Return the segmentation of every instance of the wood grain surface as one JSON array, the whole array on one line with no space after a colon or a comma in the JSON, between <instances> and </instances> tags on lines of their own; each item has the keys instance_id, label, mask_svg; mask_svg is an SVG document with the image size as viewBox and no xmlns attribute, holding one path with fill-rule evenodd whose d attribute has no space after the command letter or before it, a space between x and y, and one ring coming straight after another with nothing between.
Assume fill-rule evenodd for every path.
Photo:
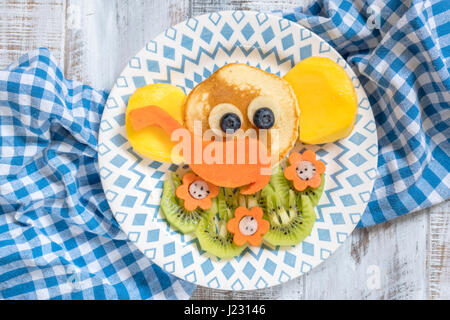
<instances>
[{"instance_id":1,"label":"wood grain surface","mask_svg":"<svg viewBox=\"0 0 450 320\"><path fill-rule=\"evenodd\" d=\"M0 0L0 68L14 62L20 55L33 48L48 47L64 69L66 77L82 81L98 88L110 88L130 57L143 47L145 43L168 27L182 21L191 16L213 11L242 9L264 11L293 8L305 2L290 0L147 0ZM282 285L262 290L235 292L198 287L192 299L422 299L450 299L450 200L439 205L369 228L355 230L345 243L330 258L307 274Z\"/></svg>"},{"instance_id":2,"label":"wood grain surface","mask_svg":"<svg viewBox=\"0 0 450 320\"><path fill-rule=\"evenodd\" d=\"M13 62L21 55L28 50L43 47L50 49L62 64L63 49L64 41L65 7L65 2L57 0L52 1L38 0L0 0L0 67L4 67Z\"/></svg>"}]
</instances>

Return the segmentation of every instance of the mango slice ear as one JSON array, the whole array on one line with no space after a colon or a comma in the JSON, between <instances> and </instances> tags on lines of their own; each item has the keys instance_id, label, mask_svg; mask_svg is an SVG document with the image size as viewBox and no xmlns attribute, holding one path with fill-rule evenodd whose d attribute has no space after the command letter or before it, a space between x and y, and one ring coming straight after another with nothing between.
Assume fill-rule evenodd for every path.
<instances>
[{"instance_id":1,"label":"mango slice ear","mask_svg":"<svg viewBox=\"0 0 450 320\"><path fill-rule=\"evenodd\" d=\"M130 98L128 104L126 112L126 127L128 140L136 152L153 160L164 162L173 162L171 155L175 144L170 140L170 136L161 128L156 126L141 128L134 128L129 114L139 109L152 105L157 106L166 111L181 125L183 124L185 94L181 89L175 86L167 84L150 84L136 90ZM146 115L143 109L138 115L151 117L151 114ZM174 159L178 162L184 162L180 155L180 159Z\"/></svg>"},{"instance_id":2,"label":"mango slice ear","mask_svg":"<svg viewBox=\"0 0 450 320\"><path fill-rule=\"evenodd\" d=\"M290 83L296 95L300 109L300 131L299 140L304 143L313 144L322 144L336 141L346 137L351 133L355 124L358 106L357 96L351 80L345 70L331 59L324 57L310 57L301 61L284 76L284 79Z\"/></svg>"}]
</instances>

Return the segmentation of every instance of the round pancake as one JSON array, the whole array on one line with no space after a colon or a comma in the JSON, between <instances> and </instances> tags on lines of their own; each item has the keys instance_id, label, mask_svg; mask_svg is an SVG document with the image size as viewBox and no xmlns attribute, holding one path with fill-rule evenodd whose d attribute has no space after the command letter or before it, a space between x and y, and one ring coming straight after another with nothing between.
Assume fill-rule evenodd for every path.
<instances>
[{"instance_id":1,"label":"round pancake","mask_svg":"<svg viewBox=\"0 0 450 320\"><path fill-rule=\"evenodd\" d=\"M187 129L194 132L194 121L201 120L203 132L210 129L208 119L211 110L217 105L223 103L230 103L236 106L241 112L243 117L241 128L245 131L250 128L258 130L247 117L247 109L251 101L258 96L268 96L274 99L278 106L279 112L276 123L269 131L269 144L274 163L278 163L294 146L298 137L300 111L298 105L296 96L290 84L282 78L254 67L239 63L230 63L219 69L207 79L196 86L187 97L185 104L184 122ZM270 142L275 135L275 128L278 133L279 148ZM279 156L275 156L277 151Z\"/></svg>"}]
</instances>

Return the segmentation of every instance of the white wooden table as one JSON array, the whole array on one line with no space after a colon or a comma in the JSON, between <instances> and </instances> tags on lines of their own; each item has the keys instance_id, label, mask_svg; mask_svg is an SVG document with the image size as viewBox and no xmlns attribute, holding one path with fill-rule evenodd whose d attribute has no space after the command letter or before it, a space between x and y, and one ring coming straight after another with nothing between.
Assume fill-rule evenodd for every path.
<instances>
[{"instance_id":1,"label":"white wooden table","mask_svg":"<svg viewBox=\"0 0 450 320\"><path fill-rule=\"evenodd\" d=\"M97 88L110 88L130 57L143 47L146 42L168 27L189 17L212 11L238 9L267 11L274 9L288 9L298 6L303 1L287 0L132 0L0 0L0 68L4 67L28 50L46 46L58 59L68 78L80 80ZM228 292L199 287L194 294L193 299L436 299L450 299L450 201L374 227L356 230L341 248L321 265L302 277L269 289L244 292Z\"/></svg>"}]
</instances>

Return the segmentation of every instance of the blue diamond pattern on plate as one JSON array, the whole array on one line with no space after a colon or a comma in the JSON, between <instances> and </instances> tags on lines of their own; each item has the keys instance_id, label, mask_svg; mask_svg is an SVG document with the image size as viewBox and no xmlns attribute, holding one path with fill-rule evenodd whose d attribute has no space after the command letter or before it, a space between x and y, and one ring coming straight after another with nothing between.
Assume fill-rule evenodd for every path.
<instances>
[{"instance_id":1,"label":"blue diamond pattern on plate","mask_svg":"<svg viewBox=\"0 0 450 320\"><path fill-rule=\"evenodd\" d=\"M194 262L193 257L191 252L188 252L188 253L182 256L182 263L184 268L185 268L193 264Z\"/></svg>"},{"instance_id":2,"label":"blue diamond pattern on plate","mask_svg":"<svg viewBox=\"0 0 450 320\"><path fill-rule=\"evenodd\" d=\"M183 34L181 43L182 47L183 47L189 50L191 50L193 45L193 39L191 37L184 35Z\"/></svg>"},{"instance_id":3,"label":"blue diamond pattern on plate","mask_svg":"<svg viewBox=\"0 0 450 320\"><path fill-rule=\"evenodd\" d=\"M138 213L140 214L135 214L134 217L132 224L135 226L141 226L145 225L146 220L147 218L147 214Z\"/></svg>"},{"instance_id":4,"label":"blue diamond pattern on plate","mask_svg":"<svg viewBox=\"0 0 450 320\"><path fill-rule=\"evenodd\" d=\"M235 270L232 265L228 262L228 264L227 262L223 268L222 267L222 272L224 276L228 279L234 274Z\"/></svg>"},{"instance_id":5,"label":"blue diamond pattern on plate","mask_svg":"<svg viewBox=\"0 0 450 320\"><path fill-rule=\"evenodd\" d=\"M276 265L271 259L267 258L267 260L265 262L263 269L270 274L273 275L276 269Z\"/></svg>"},{"instance_id":6,"label":"blue diamond pattern on plate","mask_svg":"<svg viewBox=\"0 0 450 320\"><path fill-rule=\"evenodd\" d=\"M213 34L208 28L204 27L201 34L200 33L200 38L205 41L205 42L209 44L211 41Z\"/></svg>"},{"instance_id":7,"label":"blue diamond pattern on plate","mask_svg":"<svg viewBox=\"0 0 450 320\"><path fill-rule=\"evenodd\" d=\"M370 105L363 88L350 68L332 47L309 30L289 21L263 13L226 11L211 13L190 19L170 28L148 42L140 52L132 57L119 77L107 101L99 132L99 144L98 148L100 173L106 196L116 220L129 238L135 241L136 246L164 270L182 279L213 288L232 290L242 290L264 288L282 283L308 272L329 257L348 237L360 219L371 193L374 180L377 174L376 167L378 150L376 129ZM126 138L125 119L126 104L136 88L155 82L168 83L178 86L187 94L200 82L205 80L217 69L230 62L243 62L282 76L299 61L310 56L326 56L345 67L355 86L359 103L357 122L351 136L336 143L322 146L309 146L328 167L325 191L316 210L317 218L311 234L303 243L287 249L267 246L245 248L240 256L233 259L217 259L201 250L197 239L191 235L182 235L169 227L159 210L163 183L167 172L178 170L178 165L153 161L135 153ZM295 149L305 149L299 145Z\"/></svg>"},{"instance_id":8,"label":"blue diamond pattern on plate","mask_svg":"<svg viewBox=\"0 0 450 320\"><path fill-rule=\"evenodd\" d=\"M160 72L159 62L154 60L149 60L151 59L147 60L147 67L148 71L157 73Z\"/></svg>"},{"instance_id":9,"label":"blue diamond pattern on plate","mask_svg":"<svg viewBox=\"0 0 450 320\"><path fill-rule=\"evenodd\" d=\"M195 32L198 25L198 20L194 18L191 18L187 20L186 24L191 30Z\"/></svg>"},{"instance_id":10,"label":"blue diamond pattern on plate","mask_svg":"<svg viewBox=\"0 0 450 320\"><path fill-rule=\"evenodd\" d=\"M330 216L332 221L334 225L345 224L344 218L343 217L341 213L331 213Z\"/></svg>"},{"instance_id":11,"label":"blue diamond pattern on plate","mask_svg":"<svg viewBox=\"0 0 450 320\"><path fill-rule=\"evenodd\" d=\"M252 37L255 32L250 23L247 23L243 29L241 31L243 35L247 41Z\"/></svg>"},{"instance_id":12,"label":"blue diamond pattern on plate","mask_svg":"<svg viewBox=\"0 0 450 320\"><path fill-rule=\"evenodd\" d=\"M117 212L114 216L117 222L120 223L124 223L127 217L127 214L121 212Z\"/></svg>"},{"instance_id":13,"label":"blue diamond pattern on plate","mask_svg":"<svg viewBox=\"0 0 450 320\"><path fill-rule=\"evenodd\" d=\"M310 38L311 38L312 34L312 32L310 30L302 28L301 31L301 40L306 40Z\"/></svg>"},{"instance_id":14,"label":"blue diamond pattern on plate","mask_svg":"<svg viewBox=\"0 0 450 320\"><path fill-rule=\"evenodd\" d=\"M114 120L116 121L119 126L124 126L125 124L125 116L124 114L120 114L115 116L114 115Z\"/></svg>"},{"instance_id":15,"label":"blue diamond pattern on plate","mask_svg":"<svg viewBox=\"0 0 450 320\"><path fill-rule=\"evenodd\" d=\"M136 88L139 88L145 85L146 83L145 77L141 76L137 76L139 77L133 77L132 79L134 84Z\"/></svg>"},{"instance_id":16,"label":"blue diamond pattern on plate","mask_svg":"<svg viewBox=\"0 0 450 320\"><path fill-rule=\"evenodd\" d=\"M101 131L107 131L111 129L112 129L112 125L106 120L102 120L104 121L101 121L100 128Z\"/></svg>"},{"instance_id":17,"label":"blue diamond pattern on plate","mask_svg":"<svg viewBox=\"0 0 450 320\"><path fill-rule=\"evenodd\" d=\"M274 32L273 31L272 27L268 27L267 29L262 32L262 35L264 40L266 44L272 40L275 36Z\"/></svg>"},{"instance_id":18,"label":"blue diamond pattern on plate","mask_svg":"<svg viewBox=\"0 0 450 320\"><path fill-rule=\"evenodd\" d=\"M288 35L281 39L282 43L283 50L287 50L288 49L294 45L294 42L292 34L288 34Z\"/></svg>"},{"instance_id":19,"label":"blue diamond pattern on plate","mask_svg":"<svg viewBox=\"0 0 450 320\"><path fill-rule=\"evenodd\" d=\"M328 229L318 229L318 237L320 241L331 241L330 232Z\"/></svg>"},{"instance_id":20,"label":"blue diamond pattern on plate","mask_svg":"<svg viewBox=\"0 0 450 320\"><path fill-rule=\"evenodd\" d=\"M107 168L104 167L100 169L100 176L104 179L108 178L112 173L112 171Z\"/></svg>"},{"instance_id":21,"label":"blue diamond pattern on plate","mask_svg":"<svg viewBox=\"0 0 450 320\"><path fill-rule=\"evenodd\" d=\"M306 45L308 46L304 46L300 47L300 59L302 60L307 58L311 56L312 54L312 46L310 45Z\"/></svg>"},{"instance_id":22,"label":"blue diamond pattern on plate","mask_svg":"<svg viewBox=\"0 0 450 320\"><path fill-rule=\"evenodd\" d=\"M207 276L214 268L210 260L207 260L201 264L201 267L205 275Z\"/></svg>"},{"instance_id":23,"label":"blue diamond pattern on plate","mask_svg":"<svg viewBox=\"0 0 450 320\"><path fill-rule=\"evenodd\" d=\"M159 240L159 235L160 231L159 229L155 229L153 230L149 230L147 236L147 242L155 242Z\"/></svg>"},{"instance_id":24,"label":"blue diamond pattern on plate","mask_svg":"<svg viewBox=\"0 0 450 320\"><path fill-rule=\"evenodd\" d=\"M121 188L125 188L127 186L131 179L127 177L121 175L116 179L117 180L113 183L117 186Z\"/></svg>"},{"instance_id":25,"label":"blue diamond pattern on plate","mask_svg":"<svg viewBox=\"0 0 450 320\"><path fill-rule=\"evenodd\" d=\"M220 21L222 16L221 15L220 13L214 12L210 14L209 15L209 19L216 27Z\"/></svg>"},{"instance_id":26,"label":"blue diamond pattern on plate","mask_svg":"<svg viewBox=\"0 0 450 320\"><path fill-rule=\"evenodd\" d=\"M252 279L252 278L256 271L255 267L249 262L248 261L243 270L243 272L248 279Z\"/></svg>"},{"instance_id":27,"label":"blue diamond pattern on plate","mask_svg":"<svg viewBox=\"0 0 450 320\"><path fill-rule=\"evenodd\" d=\"M139 58L137 57L132 58L129 62L129 64L130 68L134 68L139 69L141 68L141 63Z\"/></svg>"},{"instance_id":28,"label":"blue diamond pattern on plate","mask_svg":"<svg viewBox=\"0 0 450 320\"><path fill-rule=\"evenodd\" d=\"M349 183L350 183L352 187L355 187L363 183L363 180L358 176L360 175L355 174L346 178Z\"/></svg>"}]
</instances>

